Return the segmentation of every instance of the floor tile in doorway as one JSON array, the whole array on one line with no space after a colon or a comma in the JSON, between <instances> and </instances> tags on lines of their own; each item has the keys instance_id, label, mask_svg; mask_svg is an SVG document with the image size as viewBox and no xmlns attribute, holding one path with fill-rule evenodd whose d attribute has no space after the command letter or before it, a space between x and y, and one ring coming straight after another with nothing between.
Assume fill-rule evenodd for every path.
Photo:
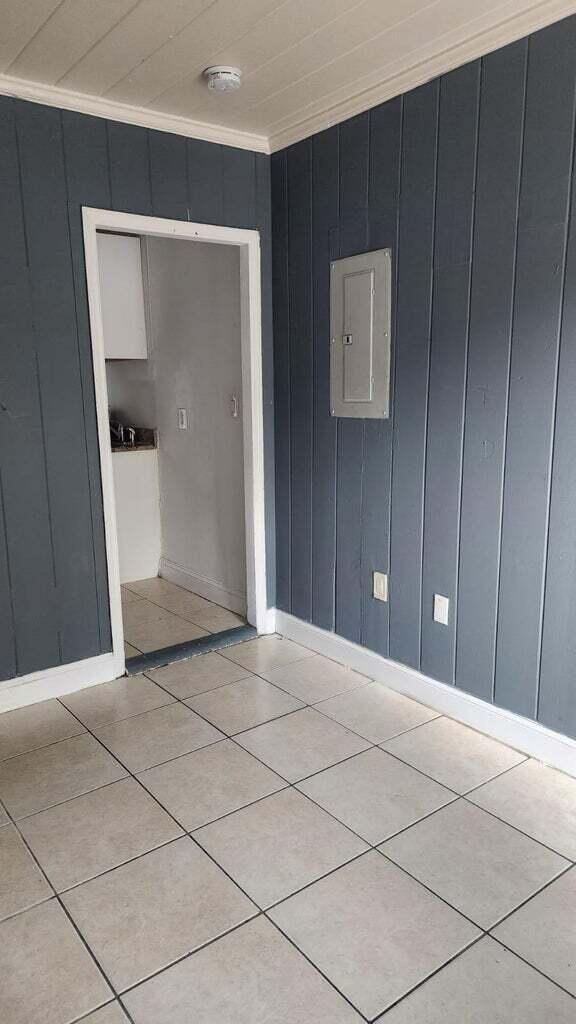
<instances>
[{"instance_id":1,"label":"floor tile in doorway","mask_svg":"<svg viewBox=\"0 0 576 1024\"><path fill-rule=\"evenodd\" d=\"M250 676L248 670L215 652L198 655L146 673L146 675L178 698L183 699Z\"/></svg>"}]
</instances>

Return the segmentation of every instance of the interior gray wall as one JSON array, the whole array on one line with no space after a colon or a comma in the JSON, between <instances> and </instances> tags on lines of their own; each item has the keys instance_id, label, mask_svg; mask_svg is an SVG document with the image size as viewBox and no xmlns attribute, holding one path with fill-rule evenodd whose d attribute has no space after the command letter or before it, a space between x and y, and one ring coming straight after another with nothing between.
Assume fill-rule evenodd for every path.
<instances>
[{"instance_id":1,"label":"interior gray wall","mask_svg":"<svg viewBox=\"0 0 576 1024\"><path fill-rule=\"evenodd\" d=\"M162 557L182 569L246 598L246 576L242 417L231 417L231 394L242 395L240 256L236 247L151 237L146 240L150 315L149 359L155 387L159 452ZM178 407L188 410L188 431L178 429Z\"/></svg>"},{"instance_id":2,"label":"interior gray wall","mask_svg":"<svg viewBox=\"0 0 576 1024\"><path fill-rule=\"evenodd\" d=\"M283 609L441 680L570 735L576 735L576 224L573 212L576 18L572 17L272 156L276 436L277 604ZM388 421L332 419L329 414L329 259L390 245L394 255L393 365L392 414ZM371 598L371 570L390 572L390 602L386 605ZM452 618L447 628L432 620L433 592L450 597Z\"/></svg>"},{"instance_id":3,"label":"interior gray wall","mask_svg":"<svg viewBox=\"0 0 576 1024\"><path fill-rule=\"evenodd\" d=\"M271 314L269 157L0 96L0 315L2 364L0 378L0 677L4 679L95 655L111 649L103 517L81 221L82 205L261 230L262 252L264 394L266 479L273 480L273 380ZM274 486L267 488L267 525L269 602L274 604Z\"/></svg>"}]
</instances>

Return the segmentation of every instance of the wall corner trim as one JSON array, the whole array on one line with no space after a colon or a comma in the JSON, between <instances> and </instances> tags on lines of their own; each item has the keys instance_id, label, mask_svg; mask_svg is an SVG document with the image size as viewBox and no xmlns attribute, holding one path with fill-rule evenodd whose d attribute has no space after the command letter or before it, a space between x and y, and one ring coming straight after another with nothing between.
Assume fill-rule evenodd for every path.
<instances>
[{"instance_id":1,"label":"wall corner trim","mask_svg":"<svg viewBox=\"0 0 576 1024\"><path fill-rule=\"evenodd\" d=\"M428 677L418 671L386 658L341 637L277 609L275 613L275 629L279 634L370 677L396 691L412 698L532 757L576 777L576 740L549 729L539 723L485 702L461 690Z\"/></svg>"},{"instance_id":2,"label":"wall corner trim","mask_svg":"<svg viewBox=\"0 0 576 1024\"><path fill-rule=\"evenodd\" d=\"M0 94L36 103L98 117L126 124L130 124L223 145L268 154L270 150L268 139L263 135L163 112L57 87L0 73Z\"/></svg>"},{"instance_id":3,"label":"wall corner trim","mask_svg":"<svg viewBox=\"0 0 576 1024\"><path fill-rule=\"evenodd\" d=\"M96 684L113 680L124 675L124 661L110 652L105 654L64 665L54 667L0 682L0 713L64 695Z\"/></svg>"}]
</instances>

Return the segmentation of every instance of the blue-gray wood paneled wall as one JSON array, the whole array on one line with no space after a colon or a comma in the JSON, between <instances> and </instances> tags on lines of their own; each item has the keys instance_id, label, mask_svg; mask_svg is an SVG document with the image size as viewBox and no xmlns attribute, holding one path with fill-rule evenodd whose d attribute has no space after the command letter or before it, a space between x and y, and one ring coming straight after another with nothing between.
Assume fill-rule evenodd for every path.
<instances>
[{"instance_id":1,"label":"blue-gray wood paneled wall","mask_svg":"<svg viewBox=\"0 0 576 1024\"><path fill-rule=\"evenodd\" d=\"M266 156L1 97L0 102L0 329L0 678L4 679L107 652L111 646L103 517L81 222L82 205L260 230L262 253L264 394L266 439L266 476L271 482L268 506L269 603L274 603L273 375L271 281L270 159Z\"/></svg>"},{"instance_id":2,"label":"blue-gray wood paneled wall","mask_svg":"<svg viewBox=\"0 0 576 1024\"><path fill-rule=\"evenodd\" d=\"M576 735L576 205L572 199L576 68L576 18L570 18L272 156L272 187L276 437L277 601L280 608L441 680L570 735ZM332 419L329 414L329 260L388 245L393 248L395 280L392 415L388 421ZM371 570L390 572L390 604L371 598ZM448 628L433 622L433 592L449 596L452 614Z\"/></svg>"}]
</instances>

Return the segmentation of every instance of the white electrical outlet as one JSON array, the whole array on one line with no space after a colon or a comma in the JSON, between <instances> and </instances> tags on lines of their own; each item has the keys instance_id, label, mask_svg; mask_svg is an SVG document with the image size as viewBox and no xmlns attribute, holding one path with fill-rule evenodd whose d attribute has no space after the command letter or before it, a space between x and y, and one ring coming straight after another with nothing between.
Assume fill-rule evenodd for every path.
<instances>
[{"instance_id":1,"label":"white electrical outlet","mask_svg":"<svg viewBox=\"0 0 576 1024\"><path fill-rule=\"evenodd\" d=\"M388 575L382 572L374 571L373 574L373 597L378 600L385 602L388 602Z\"/></svg>"},{"instance_id":2,"label":"white electrical outlet","mask_svg":"<svg viewBox=\"0 0 576 1024\"><path fill-rule=\"evenodd\" d=\"M449 624L449 607L450 603L449 598L439 594L434 593L433 614L434 621L440 624L447 625Z\"/></svg>"},{"instance_id":3,"label":"white electrical outlet","mask_svg":"<svg viewBox=\"0 0 576 1024\"><path fill-rule=\"evenodd\" d=\"M178 408L178 428L181 430L188 430L188 414L186 408Z\"/></svg>"}]
</instances>

